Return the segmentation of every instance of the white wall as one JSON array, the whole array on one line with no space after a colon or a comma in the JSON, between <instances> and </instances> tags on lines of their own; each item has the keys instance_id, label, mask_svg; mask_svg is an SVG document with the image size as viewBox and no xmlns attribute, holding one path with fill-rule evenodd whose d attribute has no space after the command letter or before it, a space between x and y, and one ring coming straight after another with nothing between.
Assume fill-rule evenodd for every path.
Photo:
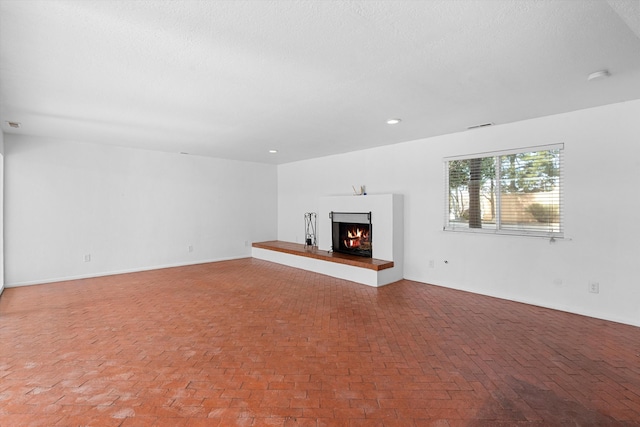
<instances>
[{"instance_id":1,"label":"white wall","mask_svg":"<svg viewBox=\"0 0 640 427\"><path fill-rule=\"evenodd\" d=\"M277 172L275 166L202 157L42 139L5 134L5 250L6 286L12 286L194 263L251 256L251 241L271 240L276 237ZM86 254L91 256L90 262L83 261Z\"/></svg>"},{"instance_id":2,"label":"white wall","mask_svg":"<svg viewBox=\"0 0 640 427\"><path fill-rule=\"evenodd\" d=\"M4 277L4 134L0 129L0 294L2 294L4 287L5 282Z\"/></svg>"},{"instance_id":3,"label":"white wall","mask_svg":"<svg viewBox=\"0 0 640 427\"><path fill-rule=\"evenodd\" d=\"M278 240L304 242L303 213L318 210L318 201L321 196L350 194L352 185L366 184L369 194L394 193L405 194L405 255L404 276L408 279L544 306L640 326L640 242L638 182L640 167L640 100L607 106L356 152L278 166ZM565 239L553 243L541 238L442 232L445 203L444 191L443 157L547 144L565 143ZM600 294L594 294L587 291L589 281L600 282ZM434 260L434 268L429 268L429 260Z\"/></svg>"}]
</instances>

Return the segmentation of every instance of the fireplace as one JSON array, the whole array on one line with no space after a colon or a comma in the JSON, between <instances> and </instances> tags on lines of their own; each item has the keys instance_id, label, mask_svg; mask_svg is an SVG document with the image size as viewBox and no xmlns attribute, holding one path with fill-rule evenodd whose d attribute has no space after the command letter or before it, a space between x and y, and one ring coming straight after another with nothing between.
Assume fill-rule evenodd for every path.
<instances>
[{"instance_id":1,"label":"fireplace","mask_svg":"<svg viewBox=\"0 0 640 427\"><path fill-rule=\"evenodd\" d=\"M330 216L332 224L332 251L337 252L371 258L372 256L372 235L371 212L362 213L340 212L331 212Z\"/></svg>"}]
</instances>

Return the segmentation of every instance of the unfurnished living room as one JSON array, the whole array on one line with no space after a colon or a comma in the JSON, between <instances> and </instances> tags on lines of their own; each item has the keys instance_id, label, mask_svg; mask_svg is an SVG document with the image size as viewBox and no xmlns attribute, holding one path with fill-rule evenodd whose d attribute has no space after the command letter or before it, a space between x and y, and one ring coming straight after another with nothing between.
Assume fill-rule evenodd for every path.
<instances>
[{"instance_id":1,"label":"unfurnished living room","mask_svg":"<svg viewBox=\"0 0 640 427\"><path fill-rule=\"evenodd\" d=\"M403 426L640 426L640 245L638 175L640 168L640 0L28 0L0 0L0 426Z\"/></svg>"}]
</instances>

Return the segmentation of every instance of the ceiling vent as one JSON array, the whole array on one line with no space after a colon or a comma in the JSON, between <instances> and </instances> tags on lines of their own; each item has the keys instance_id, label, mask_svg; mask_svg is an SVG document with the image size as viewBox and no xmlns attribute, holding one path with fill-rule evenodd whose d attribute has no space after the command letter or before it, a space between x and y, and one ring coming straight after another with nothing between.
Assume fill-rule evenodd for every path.
<instances>
[{"instance_id":1,"label":"ceiling vent","mask_svg":"<svg viewBox=\"0 0 640 427\"><path fill-rule=\"evenodd\" d=\"M609 71L605 69L606 70L600 70L592 73L588 75L587 79L588 81L604 79L611 76L610 72Z\"/></svg>"},{"instance_id":2,"label":"ceiling vent","mask_svg":"<svg viewBox=\"0 0 640 427\"><path fill-rule=\"evenodd\" d=\"M7 123L9 127L17 129L21 127L21 123L17 122L9 121L5 122Z\"/></svg>"},{"instance_id":3,"label":"ceiling vent","mask_svg":"<svg viewBox=\"0 0 640 427\"><path fill-rule=\"evenodd\" d=\"M467 127L468 130L474 129L491 126L495 124L492 122L486 122L488 123L484 123L471 126Z\"/></svg>"}]
</instances>

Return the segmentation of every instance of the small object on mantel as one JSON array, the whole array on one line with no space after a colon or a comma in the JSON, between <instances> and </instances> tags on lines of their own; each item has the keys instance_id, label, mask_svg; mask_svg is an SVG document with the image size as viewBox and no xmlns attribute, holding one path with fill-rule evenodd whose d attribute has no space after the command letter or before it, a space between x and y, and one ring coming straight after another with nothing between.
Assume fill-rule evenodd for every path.
<instances>
[{"instance_id":1,"label":"small object on mantel","mask_svg":"<svg viewBox=\"0 0 640 427\"><path fill-rule=\"evenodd\" d=\"M366 195L366 186L361 184L357 190L356 187L352 185L352 188L354 192L354 195L360 196L361 195Z\"/></svg>"}]
</instances>

